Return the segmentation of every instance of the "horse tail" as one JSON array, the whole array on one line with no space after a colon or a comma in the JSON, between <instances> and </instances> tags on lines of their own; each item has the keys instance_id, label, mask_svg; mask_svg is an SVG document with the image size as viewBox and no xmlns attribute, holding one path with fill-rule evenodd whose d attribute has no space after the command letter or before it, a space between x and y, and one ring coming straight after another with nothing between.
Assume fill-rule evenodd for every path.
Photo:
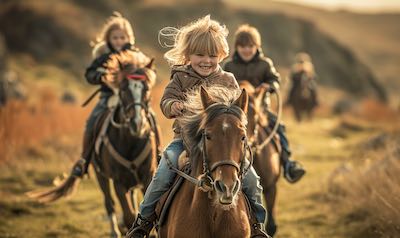
<instances>
[{"instance_id":1,"label":"horse tail","mask_svg":"<svg viewBox=\"0 0 400 238\"><path fill-rule=\"evenodd\" d=\"M54 179L53 183L57 186L56 187L44 190L39 190L27 192L26 195L31 198L36 200L41 203L49 203L54 202L64 197L67 198L73 196L77 189L80 181L80 178L76 176L70 175L69 176L61 181L57 181L59 180L58 178Z\"/></svg>"}]
</instances>

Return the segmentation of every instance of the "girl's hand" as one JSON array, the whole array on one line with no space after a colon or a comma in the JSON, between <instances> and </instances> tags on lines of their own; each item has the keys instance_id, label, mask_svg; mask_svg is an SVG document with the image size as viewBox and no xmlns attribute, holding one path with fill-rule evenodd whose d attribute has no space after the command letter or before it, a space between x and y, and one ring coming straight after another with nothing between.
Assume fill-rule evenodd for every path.
<instances>
[{"instance_id":1,"label":"girl's hand","mask_svg":"<svg viewBox=\"0 0 400 238\"><path fill-rule=\"evenodd\" d=\"M174 102L171 106L171 114L174 116L180 116L182 115L184 110L184 106L182 102Z\"/></svg>"}]
</instances>

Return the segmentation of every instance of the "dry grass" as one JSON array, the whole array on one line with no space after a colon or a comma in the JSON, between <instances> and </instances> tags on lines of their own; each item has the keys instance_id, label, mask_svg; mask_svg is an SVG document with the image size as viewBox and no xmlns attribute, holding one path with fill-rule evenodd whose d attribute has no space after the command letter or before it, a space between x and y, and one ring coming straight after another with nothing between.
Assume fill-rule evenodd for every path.
<instances>
[{"instance_id":1,"label":"dry grass","mask_svg":"<svg viewBox=\"0 0 400 238\"><path fill-rule=\"evenodd\" d=\"M400 222L398 218L400 217L400 179L398 175L400 170L400 133L392 135L378 136L375 140L371 140L361 147L364 151L358 155L363 156L363 163L356 161L353 166L348 164L337 169L332 175L330 187L330 195L333 199L335 210L340 212L341 217L339 222L344 224L352 222L353 226L358 226L358 229L353 229L354 237L396 237L400 231Z\"/></svg>"},{"instance_id":2,"label":"dry grass","mask_svg":"<svg viewBox=\"0 0 400 238\"><path fill-rule=\"evenodd\" d=\"M361 104L358 111L358 115L366 120L373 121L378 121L393 122L398 121L399 117L398 112L390 108L386 105L375 100L371 99L364 99L361 103Z\"/></svg>"},{"instance_id":3,"label":"dry grass","mask_svg":"<svg viewBox=\"0 0 400 238\"><path fill-rule=\"evenodd\" d=\"M12 159L17 153L25 148L32 147L41 143L46 140L68 134L77 133L81 133L88 113L88 109L83 109L76 105L62 104L51 89L43 89L37 102L32 105L26 102L14 101L10 102L4 107L0 109L0 163Z\"/></svg>"}]
</instances>

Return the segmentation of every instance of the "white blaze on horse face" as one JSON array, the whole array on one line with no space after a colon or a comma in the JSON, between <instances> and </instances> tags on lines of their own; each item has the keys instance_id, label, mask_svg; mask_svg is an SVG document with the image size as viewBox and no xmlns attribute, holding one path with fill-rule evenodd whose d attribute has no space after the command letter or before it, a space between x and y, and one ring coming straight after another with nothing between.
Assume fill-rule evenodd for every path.
<instances>
[{"instance_id":1,"label":"white blaze on horse face","mask_svg":"<svg viewBox=\"0 0 400 238\"><path fill-rule=\"evenodd\" d=\"M224 133L225 133L230 126L229 123L226 122L226 118L222 124L222 129Z\"/></svg>"},{"instance_id":2,"label":"white blaze on horse face","mask_svg":"<svg viewBox=\"0 0 400 238\"><path fill-rule=\"evenodd\" d=\"M140 131L142 124L143 119L141 115L141 111L142 95L144 87L143 83L140 81L134 80L130 80L129 83L129 88L131 92L134 99L135 107L134 105L135 111L135 116L134 120L137 127L137 131Z\"/></svg>"}]
</instances>

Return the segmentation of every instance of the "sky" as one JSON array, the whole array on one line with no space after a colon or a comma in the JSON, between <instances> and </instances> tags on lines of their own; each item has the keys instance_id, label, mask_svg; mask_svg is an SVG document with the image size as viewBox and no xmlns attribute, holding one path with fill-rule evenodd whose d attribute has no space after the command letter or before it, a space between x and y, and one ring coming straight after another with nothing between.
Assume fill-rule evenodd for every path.
<instances>
[{"instance_id":1,"label":"sky","mask_svg":"<svg viewBox=\"0 0 400 238\"><path fill-rule=\"evenodd\" d=\"M354 11L369 12L400 12L400 0L276 0L274 1L288 2L292 2L294 3L308 5L325 8L330 10L345 9Z\"/></svg>"}]
</instances>

